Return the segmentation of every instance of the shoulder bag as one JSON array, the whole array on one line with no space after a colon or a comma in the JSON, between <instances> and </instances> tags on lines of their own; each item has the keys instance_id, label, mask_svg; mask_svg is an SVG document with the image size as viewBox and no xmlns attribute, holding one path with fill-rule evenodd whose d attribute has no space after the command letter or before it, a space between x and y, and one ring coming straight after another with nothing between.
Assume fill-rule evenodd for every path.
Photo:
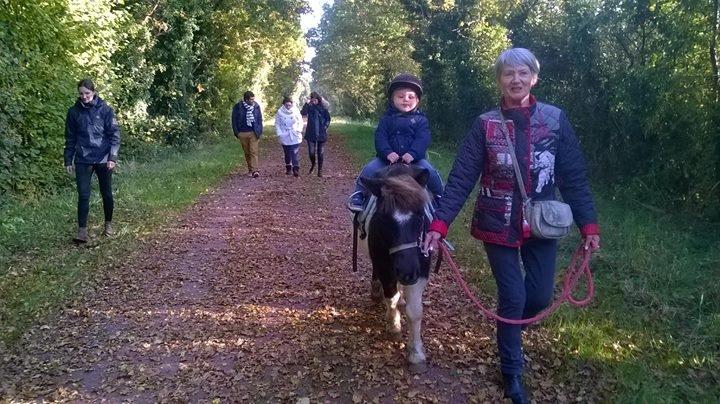
<instances>
[{"instance_id":1,"label":"shoulder bag","mask_svg":"<svg viewBox=\"0 0 720 404\"><path fill-rule=\"evenodd\" d=\"M536 238L545 239L559 239L565 236L569 233L573 221L573 217L571 209L569 205L563 202L555 200L539 201L532 201L527 195L516 156L514 145L510 138L508 129L502 111L501 107L499 111L500 115L501 127L507 141L516 177L522 198L523 214L524 226L529 225L531 235Z\"/></svg>"}]
</instances>

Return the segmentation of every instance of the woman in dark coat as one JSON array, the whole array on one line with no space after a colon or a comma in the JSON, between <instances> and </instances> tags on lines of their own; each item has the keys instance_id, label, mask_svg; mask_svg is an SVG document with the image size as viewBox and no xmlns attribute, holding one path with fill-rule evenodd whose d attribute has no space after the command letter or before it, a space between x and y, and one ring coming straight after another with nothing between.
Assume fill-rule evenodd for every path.
<instances>
[{"instance_id":1,"label":"woman in dark coat","mask_svg":"<svg viewBox=\"0 0 720 404\"><path fill-rule=\"evenodd\" d=\"M503 131L506 125L517 158L527 195L534 201L556 200L556 188L560 191L565 202L569 204L587 250L594 251L600 247L599 227L583 154L565 112L557 107L536 101L529 91L537 82L540 64L528 49L514 48L502 52L496 62L496 80L502 95L500 106L479 116L460 146L434 220L431 224L423 248L436 249L438 241L447 234L448 228L463 206L478 180L480 188L471 227L471 235L483 242L498 289L498 315L511 319L531 318L547 306L553 295L557 240L533 238L528 233L522 210L522 198L514 171L510 148ZM505 395L515 403L529 403L522 381L524 359L521 342L521 326L497 322L497 340Z\"/></svg>"},{"instance_id":2,"label":"woman in dark coat","mask_svg":"<svg viewBox=\"0 0 720 404\"><path fill-rule=\"evenodd\" d=\"M83 243L88 242L88 233L87 224L91 186L91 178L94 171L97 176L102 197L105 221L103 235L110 236L113 232L111 224L114 206L112 190L112 171L116 167L120 143L120 133L113 109L98 96L93 81L84 78L77 85L79 96L74 106L69 109L66 120L64 163L68 175L75 175L78 195L77 213L78 217L78 230L74 242Z\"/></svg>"},{"instance_id":3,"label":"woman in dark coat","mask_svg":"<svg viewBox=\"0 0 720 404\"><path fill-rule=\"evenodd\" d=\"M322 177L322 172L324 157L324 145L328 138L327 130L331 119L328 110L328 103L316 92L311 92L309 102L304 105L301 111L301 115L307 118L305 137L308 143L309 158L311 165L308 173L312 173L317 163L317 173L318 177Z\"/></svg>"}]
</instances>

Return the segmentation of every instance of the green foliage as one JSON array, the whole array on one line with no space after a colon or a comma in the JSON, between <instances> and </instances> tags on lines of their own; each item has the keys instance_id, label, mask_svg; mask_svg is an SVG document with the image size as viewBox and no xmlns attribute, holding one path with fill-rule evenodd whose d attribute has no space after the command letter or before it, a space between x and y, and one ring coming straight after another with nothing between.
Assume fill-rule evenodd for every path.
<instances>
[{"instance_id":1,"label":"green foliage","mask_svg":"<svg viewBox=\"0 0 720 404\"><path fill-rule=\"evenodd\" d=\"M335 113L352 117L371 117L384 110L386 97L385 93L387 83L399 72L418 73L418 65L413 59L414 46L408 37L411 23L409 16L405 14L399 1L363 0L337 0L326 10L318 29L309 34L311 45L317 47L317 55L312 62L312 67L315 71L314 79L320 93L332 103Z\"/></svg>"},{"instance_id":2,"label":"green foliage","mask_svg":"<svg viewBox=\"0 0 720 404\"><path fill-rule=\"evenodd\" d=\"M40 2L29 0L0 0L0 119L0 194L40 194L63 184L61 155L64 142L64 118L75 97L75 83L85 76L94 80L100 93L116 111L122 132L121 161L165 144L187 147L228 132L230 109L244 91L250 89L272 105L279 104L281 95L297 83L304 47L299 18L308 9L304 0L200 0L126 1L104 0L51 0Z\"/></svg>"},{"instance_id":3,"label":"green foliage","mask_svg":"<svg viewBox=\"0 0 720 404\"><path fill-rule=\"evenodd\" d=\"M62 138L68 95L72 94L74 83L66 81L66 77L77 77L78 68L66 50L74 48L82 33L79 29L68 22L68 9L65 1L53 0L41 3L3 0L0 4L0 97L0 134L0 193L15 190L25 193L35 193L46 184L53 181L53 173L44 171L49 166L61 167L58 151L62 146Z\"/></svg>"},{"instance_id":4,"label":"green foliage","mask_svg":"<svg viewBox=\"0 0 720 404\"><path fill-rule=\"evenodd\" d=\"M711 85L713 76L709 57L712 8L705 2L596 0L592 1L538 1L523 17L513 20L513 44L533 49L543 65L538 96L567 107L595 171L609 184L631 185L636 198L663 206L684 208L698 213L717 214L719 171L717 150L712 146L718 144L718 107L716 89Z\"/></svg>"},{"instance_id":5,"label":"green foliage","mask_svg":"<svg viewBox=\"0 0 720 404\"><path fill-rule=\"evenodd\" d=\"M500 51L509 46L530 48L541 62L540 83L534 91L538 98L566 109L587 154L594 176L627 196L668 209L680 209L713 218L720 217L720 89L718 46L720 35L720 1L639 0L514 0L510 1L486 0L403 0L389 3L382 19L376 18L374 2L337 1L329 8L314 41L319 53L314 63L316 83L339 103L341 112L351 117L368 118L384 101L382 90L384 60L402 60L402 55L384 47L379 37L395 38L395 49L412 50L412 60L401 62L402 69L420 70L426 92L422 105L430 120L436 140L461 138L477 115L497 105L498 98L492 66Z\"/></svg>"},{"instance_id":6,"label":"green foliage","mask_svg":"<svg viewBox=\"0 0 720 404\"><path fill-rule=\"evenodd\" d=\"M437 133L447 134L464 132L472 119L497 98L492 75L487 75L495 57L507 44L505 27L498 23L503 14L498 1L432 2L417 0L403 0L389 3L345 1L336 1L327 10L318 30L311 37L311 43L317 47L317 57L313 60L314 76L317 86L325 90L330 99L334 101L340 113L355 118L375 117L384 109L386 85L394 74L401 71L421 74L425 92L421 107L425 111Z\"/></svg>"}]
</instances>

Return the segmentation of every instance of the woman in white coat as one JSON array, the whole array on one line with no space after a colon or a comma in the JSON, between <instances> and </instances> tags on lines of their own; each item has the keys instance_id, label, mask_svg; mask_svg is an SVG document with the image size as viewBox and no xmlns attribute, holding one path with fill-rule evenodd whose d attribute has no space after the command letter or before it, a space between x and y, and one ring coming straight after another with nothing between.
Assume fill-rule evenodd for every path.
<instances>
[{"instance_id":1,"label":"woman in white coat","mask_svg":"<svg viewBox=\"0 0 720 404\"><path fill-rule=\"evenodd\" d=\"M276 113L275 122L276 133L283 148L286 173L288 176L291 172L295 177L299 177L299 167L298 154L300 145L302 142L302 132L303 124L302 117L299 110L293 105L293 101L289 97L284 97L283 104Z\"/></svg>"}]
</instances>

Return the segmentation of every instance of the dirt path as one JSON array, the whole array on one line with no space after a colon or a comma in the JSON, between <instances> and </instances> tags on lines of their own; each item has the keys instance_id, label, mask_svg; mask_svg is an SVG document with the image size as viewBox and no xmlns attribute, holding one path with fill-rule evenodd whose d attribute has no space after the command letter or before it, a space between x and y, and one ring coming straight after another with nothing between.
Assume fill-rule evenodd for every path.
<instances>
[{"instance_id":1,"label":"dirt path","mask_svg":"<svg viewBox=\"0 0 720 404\"><path fill-rule=\"evenodd\" d=\"M0 401L181 401L312 402L500 402L493 324L478 318L445 273L431 279L425 299L424 338L431 370L420 377L405 371L404 344L384 333L383 309L369 299L369 263L362 261L359 273L351 273L349 217L343 205L355 174L339 144L330 143L324 178L304 175L297 179L285 175L275 143L263 142L262 177L255 179L239 174L231 176L215 191L203 197L162 234L158 234L120 267L100 273L93 286L71 306L28 331L12 352L0 354ZM535 401L589 400L590 375L582 376L571 385L561 384L560 363L543 333L534 331L531 338L533 361L529 363L527 380Z\"/></svg>"}]
</instances>

